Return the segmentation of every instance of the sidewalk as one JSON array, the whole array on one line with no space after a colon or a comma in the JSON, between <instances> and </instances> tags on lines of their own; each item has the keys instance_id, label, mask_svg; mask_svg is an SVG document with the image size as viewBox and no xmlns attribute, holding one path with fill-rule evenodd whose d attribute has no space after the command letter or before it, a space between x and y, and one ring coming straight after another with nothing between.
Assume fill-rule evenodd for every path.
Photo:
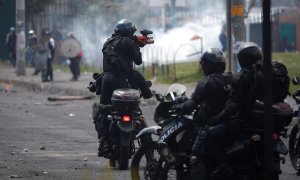
<instances>
[{"instance_id":1,"label":"sidewalk","mask_svg":"<svg viewBox=\"0 0 300 180\"><path fill-rule=\"evenodd\" d=\"M87 87L90 81L93 81L92 77L92 73L82 72L79 81L70 81L71 77L71 72L64 72L57 70L53 71L54 77L54 81L50 82L41 82L41 75L33 76L34 68L26 68L26 75L22 76L16 76L15 69L8 65L0 64L0 82L9 81L17 85L26 87L30 89L37 90L47 91L52 94L58 94L60 93L66 95L78 96L83 95L89 95L93 94L87 89ZM163 94L167 91L169 84L161 84L153 82L151 89ZM191 85L187 85L187 95L190 96L196 86Z\"/></svg>"}]
</instances>

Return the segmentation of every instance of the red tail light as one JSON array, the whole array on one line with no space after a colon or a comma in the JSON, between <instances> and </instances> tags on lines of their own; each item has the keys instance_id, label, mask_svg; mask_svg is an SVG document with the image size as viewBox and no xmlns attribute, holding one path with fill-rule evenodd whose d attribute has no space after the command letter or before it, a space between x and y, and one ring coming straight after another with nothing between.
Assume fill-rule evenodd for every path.
<instances>
[{"instance_id":1,"label":"red tail light","mask_svg":"<svg viewBox=\"0 0 300 180\"><path fill-rule=\"evenodd\" d=\"M279 135L277 133L273 133L272 136L273 141L274 140L278 140L279 139Z\"/></svg>"},{"instance_id":2,"label":"red tail light","mask_svg":"<svg viewBox=\"0 0 300 180\"><path fill-rule=\"evenodd\" d=\"M130 122L131 121L131 117L128 115L123 115L122 117L122 121L125 122Z\"/></svg>"}]
</instances>

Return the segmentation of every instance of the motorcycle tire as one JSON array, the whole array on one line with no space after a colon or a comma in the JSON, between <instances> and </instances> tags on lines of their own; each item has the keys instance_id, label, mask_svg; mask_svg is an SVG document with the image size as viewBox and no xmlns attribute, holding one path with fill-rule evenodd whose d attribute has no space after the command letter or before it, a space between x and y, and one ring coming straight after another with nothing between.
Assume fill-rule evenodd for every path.
<instances>
[{"instance_id":1,"label":"motorcycle tire","mask_svg":"<svg viewBox=\"0 0 300 180\"><path fill-rule=\"evenodd\" d=\"M300 146L300 136L298 124L297 124L292 128L289 140L289 155L292 165L297 172L300 165Z\"/></svg>"},{"instance_id":2,"label":"motorcycle tire","mask_svg":"<svg viewBox=\"0 0 300 180\"><path fill-rule=\"evenodd\" d=\"M126 145L121 145L119 149L119 156L117 162L117 168L120 170L127 170L128 168L129 161L130 157L130 146Z\"/></svg>"},{"instance_id":3,"label":"motorcycle tire","mask_svg":"<svg viewBox=\"0 0 300 180\"><path fill-rule=\"evenodd\" d=\"M142 145L134 155L131 164L131 176L132 180L150 179L153 179L153 177L151 178L152 174L153 174L157 167L158 160L155 159L153 154L154 154L155 149L157 152L157 142L155 141L150 141ZM141 164L143 163L147 163L145 165ZM142 162L142 161L146 161L147 162ZM143 168L143 170L140 169ZM148 157L151 156L153 157Z\"/></svg>"}]
</instances>

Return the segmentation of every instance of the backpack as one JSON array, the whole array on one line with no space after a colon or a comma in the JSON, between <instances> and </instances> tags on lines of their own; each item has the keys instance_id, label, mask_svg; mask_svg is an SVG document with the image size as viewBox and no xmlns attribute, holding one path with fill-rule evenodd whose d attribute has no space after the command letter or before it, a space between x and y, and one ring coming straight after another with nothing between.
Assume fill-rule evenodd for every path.
<instances>
[{"instance_id":1,"label":"backpack","mask_svg":"<svg viewBox=\"0 0 300 180\"><path fill-rule=\"evenodd\" d=\"M273 61L272 64L272 70L273 88L273 102L283 102L289 93L289 87L290 77L288 76L288 72L286 66L282 63L277 61Z\"/></svg>"},{"instance_id":2,"label":"backpack","mask_svg":"<svg viewBox=\"0 0 300 180\"><path fill-rule=\"evenodd\" d=\"M102 50L104 55L106 55L108 65L109 65L111 70L114 74L118 74L123 73L127 74L126 70L126 66L118 53L117 51L116 53L117 46L120 41L123 38L119 37L113 37L115 38L110 38L104 45L104 46Z\"/></svg>"}]
</instances>

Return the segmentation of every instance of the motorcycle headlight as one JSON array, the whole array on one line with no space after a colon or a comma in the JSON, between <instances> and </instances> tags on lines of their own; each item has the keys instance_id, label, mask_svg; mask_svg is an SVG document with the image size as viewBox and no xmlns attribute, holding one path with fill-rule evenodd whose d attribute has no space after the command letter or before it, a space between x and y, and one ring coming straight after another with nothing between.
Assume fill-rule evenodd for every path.
<instances>
[{"instance_id":1,"label":"motorcycle headlight","mask_svg":"<svg viewBox=\"0 0 300 180\"><path fill-rule=\"evenodd\" d=\"M162 142L160 143L158 143L158 151L159 153L166 161L170 163L174 161L175 159L175 158L172 153L169 147L166 143Z\"/></svg>"}]
</instances>

